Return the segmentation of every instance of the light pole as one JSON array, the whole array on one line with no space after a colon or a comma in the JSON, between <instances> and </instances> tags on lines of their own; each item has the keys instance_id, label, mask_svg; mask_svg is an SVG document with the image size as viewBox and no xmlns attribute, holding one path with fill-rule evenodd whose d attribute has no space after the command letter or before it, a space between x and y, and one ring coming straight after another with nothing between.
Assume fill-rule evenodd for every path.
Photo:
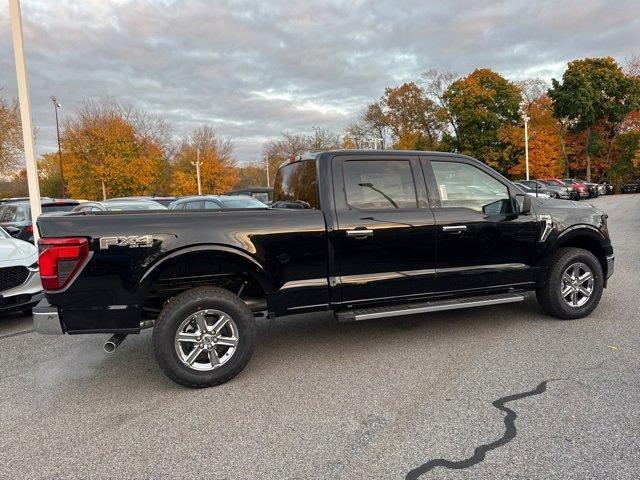
<instances>
[{"instance_id":1,"label":"light pole","mask_svg":"<svg viewBox=\"0 0 640 480\"><path fill-rule=\"evenodd\" d=\"M41 206L38 177L32 126L28 86L24 53L21 13L19 0L10 0L9 5L14 54L16 68L17 84L23 139L24 150L26 163L27 177L32 223L35 228L37 218L41 213ZM33 229L34 242L37 244L39 236L38 228Z\"/></svg>"},{"instance_id":2,"label":"light pole","mask_svg":"<svg viewBox=\"0 0 640 480\"><path fill-rule=\"evenodd\" d=\"M60 137L59 123L58 114L58 109L61 108L61 104L60 104L55 96L50 96L53 103L55 112L56 125L58 148L59 160L59 164L61 180L61 198L65 198L65 193L64 180L62 159Z\"/></svg>"},{"instance_id":3,"label":"light pole","mask_svg":"<svg viewBox=\"0 0 640 480\"><path fill-rule=\"evenodd\" d=\"M269 167L269 158L267 154L265 154L266 171L267 187L270 187Z\"/></svg>"},{"instance_id":4,"label":"light pole","mask_svg":"<svg viewBox=\"0 0 640 480\"><path fill-rule=\"evenodd\" d=\"M198 147L196 150L197 158L196 162L191 162L192 165L196 166L197 183L198 193L199 196L202 195L201 187L200 166L203 164L200 160L200 151Z\"/></svg>"},{"instance_id":5,"label":"light pole","mask_svg":"<svg viewBox=\"0 0 640 480\"><path fill-rule=\"evenodd\" d=\"M526 180L529 180L529 159L528 136L528 123L530 119L530 117L525 114L523 116L524 124L525 146L525 160L526 176Z\"/></svg>"}]
</instances>

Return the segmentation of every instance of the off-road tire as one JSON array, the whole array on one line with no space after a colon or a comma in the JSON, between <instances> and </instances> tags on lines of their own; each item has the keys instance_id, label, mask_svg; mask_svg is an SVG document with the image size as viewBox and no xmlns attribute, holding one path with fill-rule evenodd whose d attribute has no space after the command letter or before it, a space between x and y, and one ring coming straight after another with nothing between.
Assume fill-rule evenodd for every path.
<instances>
[{"instance_id":1,"label":"off-road tire","mask_svg":"<svg viewBox=\"0 0 640 480\"><path fill-rule=\"evenodd\" d=\"M236 295L226 290L216 287L198 287L186 291L172 298L164 307L156 321L153 333L154 354L160 367L167 376L176 383L191 388L202 388L218 385L228 381L240 373L248 363L254 351L256 338L256 327L254 318L252 313L245 303ZM222 311L231 316L238 329L238 346L232 357L223 365L211 371L195 371L184 364L178 356L174 343L177 330L182 322L190 315L204 309L213 309Z\"/></svg>"},{"instance_id":2,"label":"off-road tire","mask_svg":"<svg viewBox=\"0 0 640 480\"><path fill-rule=\"evenodd\" d=\"M582 318L592 313L599 303L604 287L604 280L602 267L599 261L590 251L572 247L561 248L553 255L548 268L545 285L536 290L537 301L545 312L560 319L567 320ZM561 279L566 267L577 262L582 262L590 268L594 277L594 284L592 294L584 305L577 307L572 307L565 302L561 294Z\"/></svg>"}]
</instances>

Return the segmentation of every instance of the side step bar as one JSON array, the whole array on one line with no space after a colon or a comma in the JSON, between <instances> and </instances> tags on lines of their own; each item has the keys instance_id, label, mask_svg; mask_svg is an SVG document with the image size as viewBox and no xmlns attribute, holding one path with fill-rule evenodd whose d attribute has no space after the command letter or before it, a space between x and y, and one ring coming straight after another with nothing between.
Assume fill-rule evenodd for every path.
<instances>
[{"instance_id":1,"label":"side step bar","mask_svg":"<svg viewBox=\"0 0 640 480\"><path fill-rule=\"evenodd\" d=\"M499 294L441 300L427 302L388 306L345 311L338 312L335 317L342 322L350 322L389 317L409 315L432 312L467 308L500 304L524 301L524 294L508 293L506 294Z\"/></svg>"}]
</instances>

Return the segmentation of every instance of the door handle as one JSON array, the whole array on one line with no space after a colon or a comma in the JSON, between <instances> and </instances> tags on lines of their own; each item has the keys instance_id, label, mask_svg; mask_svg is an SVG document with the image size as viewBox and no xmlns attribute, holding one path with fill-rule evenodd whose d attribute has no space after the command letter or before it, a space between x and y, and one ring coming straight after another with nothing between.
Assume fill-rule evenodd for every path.
<instances>
[{"instance_id":1,"label":"door handle","mask_svg":"<svg viewBox=\"0 0 640 480\"><path fill-rule=\"evenodd\" d=\"M442 229L445 232L456 234L463 233L461 232L466 231L467 227L464 225L453 225L449 226L443 226Z\"/></svg>"},{"instance_id":2,"label":"door handle","mask_svg":"<svg viewBox=\"0 0 640 480\"><path fill-rule=\"evenodd\" d=\"M373 236L373 230L364 228L357 228L353 230L347 230L346 232L346 236L349 237L358 239L362 239Z\"/></svg>"}]
</instances>

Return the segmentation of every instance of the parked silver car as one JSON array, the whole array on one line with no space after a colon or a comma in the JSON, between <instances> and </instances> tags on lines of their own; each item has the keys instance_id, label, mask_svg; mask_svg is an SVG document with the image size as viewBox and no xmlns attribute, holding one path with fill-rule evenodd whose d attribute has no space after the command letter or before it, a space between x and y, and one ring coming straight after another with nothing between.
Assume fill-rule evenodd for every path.
<instances>
[{"instance_id":1,"label":"parked silver car","mask_svg":"<svg viewBox=\"0 0 640 480\"><path fill-rule=\"evenodd\" d=\"M11 237L6 231L0 228L0 312L21 310L26 314L30 314L31 308L36 305L43 296L41 283L38 268L38 250L34 245L28 242Z\"/></svg>"}]
</instances>

